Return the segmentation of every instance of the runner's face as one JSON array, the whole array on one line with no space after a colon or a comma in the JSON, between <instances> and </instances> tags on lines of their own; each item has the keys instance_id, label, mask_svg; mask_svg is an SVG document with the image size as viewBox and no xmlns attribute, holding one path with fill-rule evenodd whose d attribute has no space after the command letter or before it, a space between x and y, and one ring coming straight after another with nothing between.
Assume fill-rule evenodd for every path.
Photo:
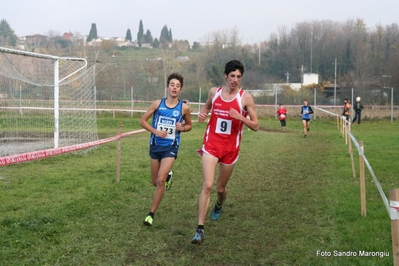
<instances>
[{"instance_id":1,"label":"runner's face","mask_svg":"<svg viewBox=\"0 0 399 266\"><path fill-rule=\"evenodd\" d=\"M231 89L239 88L242 79L242 75L240 71L238 70L237 70L230 72L227 76L225 73L226 82L228 87Z\"/></svg>"},{"instance_id":2,"label":"runner's face","mask_svg":"<svg viewBox=\"0 0 399 266\"><path fill-rule=\"evenodd\" d=\"M176 96L180 93L181 89L181 85L179 80L175 79L171 79L169 83L168 89L169 93L170 94L174 96Z\"/></svg>"}]
</instances>

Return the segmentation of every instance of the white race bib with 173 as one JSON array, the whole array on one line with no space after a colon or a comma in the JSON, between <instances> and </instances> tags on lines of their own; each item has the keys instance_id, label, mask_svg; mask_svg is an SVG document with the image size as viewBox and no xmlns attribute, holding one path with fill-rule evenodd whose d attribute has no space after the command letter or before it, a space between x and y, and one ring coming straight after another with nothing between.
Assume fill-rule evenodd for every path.
<instances>
[{"instance_id":1,"label":"white race bib with 173","mask_svg":"<svg viewBox=\"0 0 399 266\"><path fill-rule=\"evenodd\" d=\"M157 125L157 130L164 131L168 132L167 133L167 135L165 138L171 139L175 139L176 125L176 120L169 117L160 116Z\"/></svg>"}]
</instances>

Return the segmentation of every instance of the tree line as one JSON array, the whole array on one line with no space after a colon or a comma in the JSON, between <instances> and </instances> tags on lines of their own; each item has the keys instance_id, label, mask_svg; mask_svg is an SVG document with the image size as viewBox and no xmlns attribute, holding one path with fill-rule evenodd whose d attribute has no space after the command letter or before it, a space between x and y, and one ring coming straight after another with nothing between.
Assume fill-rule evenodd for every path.
<instances>
[{"instance_id":1,"label":"tree line","mask_svg":"<svg viewBox=\"0 0 399 266\"><path fill-rule=\"evenodd\" d=\"M159 42L164 44L155 49L162 61L141 61L122 64L116 69L106 68L98 75L99 79L108 76L118 77L136 87L154 86L148 83L144 77L157 77L161 82L170 71L180 71L186 78L184 93L186 98L198 99L198 89L223 84L223 67L226 62L234 58L242 61L246 67L243 84L247 89L263 89L265 84L280 82L285 82L288 74L291 83L300 83L304 73L319 73L319 83L336 83L341 90L356 89L358 95L374 90L384 88L398 88L399 80L399 26L395 23L386 26L378 25L373 28L368 27L363 19L351 19L343 22L330 21L330 20L299 22L290 29L284 26L280 26L276 33L272 34L265 40L255 44L242 44L238 28L235 27L229 30L219 30L211 33L206 38L211 45L204 46L197 42L190 46L187 41L172 40L172 31L165 26L162 30ZM115 54L126 48L110 47L76 47L72 45L68 52L73 56L82 56L86 58L90 53L89 49L101 49L91 53L93 62L97 60L100 54L104 54L103 62L107 61L110 54ZM8 45L15 46L16 39L11 28L3 19L0 23L0 45ZM145 31L140 19L137 41L141 44L155 42L149 30ZM176 57L181 55L190 55L190 60L186 62L176 62ZM94 23L88 37L96 38L96 28ZM107 90L107 83L102 81L99 89ZM129 28L126 33L126 39L133 38ZM65 54L65 51L52 50L51 52Z\"/></svg>"},{"instance_id":2,"label":"tree line","mask_svg":"<svg viewBox=\"0 0 399 266\"><path fill-rule=\"evenodd\" d=\"M144 28L142 20L140 20L139 25L137 36L137 43L140 48L144 44L148 44L154 48L159 48L159 46L166 47L173 42L172 30L167 28L167 24L163 27L160 34L160 38L153 38L151 31L148 29L144 34ZM87 38L87 43L94 39L98 38L97 31L96 23L92 23L91 28L89 34ZM131 42L133 41L132 33L129 27L126 32L125 39Z\"/></svg>"}]
</instances>

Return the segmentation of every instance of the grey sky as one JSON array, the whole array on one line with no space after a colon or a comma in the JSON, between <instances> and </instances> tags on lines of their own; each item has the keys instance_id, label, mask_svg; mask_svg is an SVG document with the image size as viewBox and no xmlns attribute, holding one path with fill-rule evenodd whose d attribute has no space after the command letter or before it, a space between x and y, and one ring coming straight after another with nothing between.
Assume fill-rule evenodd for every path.
<instances>
[{"instance_id":1,"label":"grey sky","mask_svg":"<svg viewBox=\"0 0 399 266\"><path fill-rule=\"evenodd\" d=\"M299 1L289 0L272 1L266 0L201 0L197 1L183 0L142 0L138 1L126 0L63 0L9 0L0 7L0 19L6 19L17 35L48 34L50 30L61 33L67 32L78 33L88 36L92 23L96 23L98 35L102 37L125 37L127 29L130 28L134 40L137 34L140 18L143 22L145 32L148 28L154 37L159 38L162 27L166 25L172 30L173 38L187 40L191 43L195 41L206 41L206 37L216 31L229 31L236 27L239 31L239 35L244 43L254 43L269 39L271 33L277 33L279 27L284 26L290 29L298 22L328 20L340 22L344 22L350 19L363 19L369 28L374 29L377 24L384 26L399 22L399 0L366 1L362 0L303 0Z\"/></svg>"}]
</instances>

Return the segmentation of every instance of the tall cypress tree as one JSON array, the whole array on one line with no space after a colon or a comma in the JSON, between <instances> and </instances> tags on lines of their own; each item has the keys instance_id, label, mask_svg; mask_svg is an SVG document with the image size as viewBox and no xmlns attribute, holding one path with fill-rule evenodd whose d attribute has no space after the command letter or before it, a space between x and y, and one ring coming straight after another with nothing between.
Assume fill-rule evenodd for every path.
<instances>
[{"instance_id":1,"label":"tall cypress tree","mask_svg":"<svg viewBox=\"0 0 399 266\"><path fill-rule=\"evenodd\" d=\"M8 22L4 19L2 19L0 23L0 45L3 46L10 46L15 47L17 43L17 37L13 30L11 28Z\"/></svg>"},{"instance_id":2,"label":"tall cypress tree","mask_svg":"<svg viewBox=\"0 0 399 266\"><path fill-rule=\"evenodd\" d=\"M169 38L168 37L169 34L167 26L166 25L162 28L160 36L160 42L163 42L168 41Z\"/></svg>"},{"instance_id":3,"label":"tall cypress tree","mask_svg":"<svg viewBox=\"0 0 399 266\"><path fill-rule=\"evenodd\" d=\"M131 42L132 41L132 37L130 29L128 29L126 33L126 35L125 40L129 40Z\"/></svg>"},{"instance_id":4,"label":"tall cypress tree","mask_svg":"<svg viewBox=\"0 0 399 266\"><path fill-rule=\"evenodd\" d=\"M97 34L96 23L92 23L89 35L88 34L87 42L89 42L93 40L94 39L98 38Z\"/></svg>"},{"instance_id":5,"label":"tall cypress tree","mask_svg":"<svg viewBox=\"0 0 399 266\"><path fill-rule=\"evenodd\" d=\"M144 35L145 43L153 44L153 38L151 33L150 30L147 30L145 36Z\"/></svg>"},{"instance_id":6,"label":"tall cypress tree","mask_svg":"<svg viewBox=\"0 0 399 266\"><path fill-rule=\"evenodd\" d=\"M159 42L157 38L155 38L153 42L153 48L159 48Z\"/></svg>"},{"instance_id":7,"label":"tall cypress tree","mask_svg":"<svg viewBox=\"0 0 399 266\"><path fill-rule=\"evenodd\" d=\"M169 32L167 27L166 25L162 28L159 41L161 46L164 48L167 48L168 47L169 39Z\"/></svg>"},{"instance_id":8,"label":"tall cypress tree","mask_svg":"<svg viewBox=\"0 0 399 266\"><path fill-rule=\"evenodd\" d=\"M171 43L173 42L172 31L173 30L169 29L168 36L168 42Z\"/></svg>"},{"instance_id":9,"label":"tall cypress tree","mask_svg":"<svg viewBox=\"0 0 399 266\"><path fill-rule=\"evenodd\" d=\"M137 34L137 41L140 48L144 42L144 29L142 20L140 20L138 33Z\"/></svg>"}]
</instances>

